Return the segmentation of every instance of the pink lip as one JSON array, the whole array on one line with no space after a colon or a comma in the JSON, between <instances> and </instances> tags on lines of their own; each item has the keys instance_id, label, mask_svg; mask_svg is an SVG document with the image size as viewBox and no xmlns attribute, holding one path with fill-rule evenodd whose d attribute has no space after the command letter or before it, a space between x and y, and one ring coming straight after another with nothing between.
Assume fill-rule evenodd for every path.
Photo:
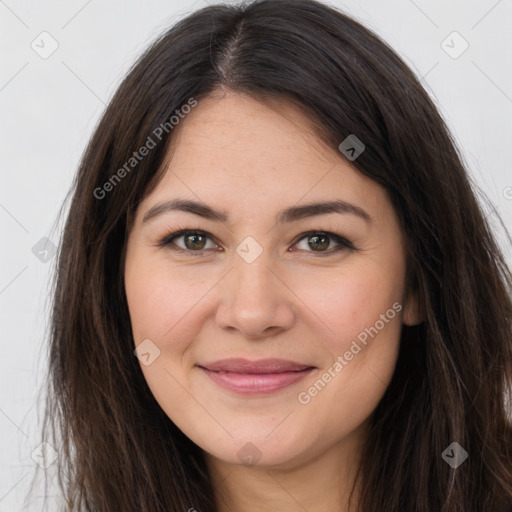
<instances>
[{"instance_id":1,"label":"pink lip","mask_svg":"<svg viewBox=\"0 0 512 512\"><path fill-rule=\"evenodd\" d=\"M226 359L219 361L199 366L211 379L223 388L240 393L269 393L286 387L302 379L316 368L312 366L279 359L268 359L257 361L251 361L244 359Z\"/></svg>"}]
</instances>

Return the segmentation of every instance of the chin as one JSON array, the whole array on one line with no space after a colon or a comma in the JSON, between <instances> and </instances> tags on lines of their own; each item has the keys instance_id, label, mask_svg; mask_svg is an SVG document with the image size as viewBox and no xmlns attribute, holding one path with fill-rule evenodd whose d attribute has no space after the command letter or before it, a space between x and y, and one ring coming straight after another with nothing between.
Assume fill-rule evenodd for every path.
<instances>
[{"instance_id":1,"label":"chin","mask_svg":"<svg viewBox=\"0 0 512 512\"><path fill-rule=\"evenodd\" d=\"M304 432L290 432L290 430L283 431L281 437L272 432L272 428L265 428L265 431L254 431L254 424L250 426L240 426L241 436L232 431L233 437L218 443L212 443L211 438L204 437L193 441L201 447L209 455L226 463L250 467L278 467L284 469L295 466L310 450L300 441L304 439Z\"/></svg>"}]
</instances>

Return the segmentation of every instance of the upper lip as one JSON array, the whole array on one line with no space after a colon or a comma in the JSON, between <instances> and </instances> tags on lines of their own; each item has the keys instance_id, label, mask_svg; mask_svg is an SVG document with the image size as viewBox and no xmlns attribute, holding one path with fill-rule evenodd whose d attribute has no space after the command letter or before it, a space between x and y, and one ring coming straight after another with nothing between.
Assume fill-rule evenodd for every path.
<instances>
[{"instance_id":1,"label":"upper lip","mask_svg":"<svg viewBox=\"0 0 512 512\"><path fill-rule=\"evenodd\" d=\"M266 374L299 371L314 367L311 365L303 364L292 361L280 359L264 359L256 361L240 358L232 358L220 360L210 363L198 365L206 369L214 371L223 371L244 374L250 373L257 374Z\"/></svg>"}]
</instances>

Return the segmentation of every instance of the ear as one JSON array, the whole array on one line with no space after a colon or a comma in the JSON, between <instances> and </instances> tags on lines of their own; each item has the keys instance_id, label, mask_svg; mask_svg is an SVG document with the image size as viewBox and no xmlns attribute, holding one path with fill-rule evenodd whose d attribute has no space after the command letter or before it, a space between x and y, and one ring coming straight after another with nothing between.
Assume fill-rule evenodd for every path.
<instances>
[{"instance_id":1,"label":"ear","mask_svg":"<svg viewBox=\"0 0 512 512\"><path fill-rule=\"evenodd\" d=\"M424 315L423 309L420 303L418 290L414 291L410 291L407 295L404 301L404 306L403 310L402 323L406 325L411 326L419 324L425 320Z\"/></svg>"}]
</instances>

